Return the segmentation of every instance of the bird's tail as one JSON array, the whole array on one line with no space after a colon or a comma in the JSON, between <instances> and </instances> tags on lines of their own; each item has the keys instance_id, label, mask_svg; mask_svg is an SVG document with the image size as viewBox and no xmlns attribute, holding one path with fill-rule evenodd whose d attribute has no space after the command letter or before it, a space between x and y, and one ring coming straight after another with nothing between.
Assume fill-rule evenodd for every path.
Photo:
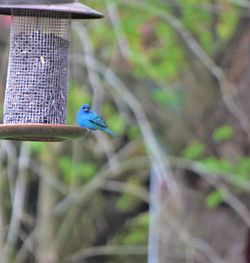
<instances>
[{"instance_id":1,"label":"bird's tail","mask_svg":"<svg viewBox=\"0 0 250 263\"><path fill-rule=\"evenodd\" d=\"M107 128L104 128L103 131L110 136L114 138L117 136L109 129Z\"/></svg>"}]
</instances>

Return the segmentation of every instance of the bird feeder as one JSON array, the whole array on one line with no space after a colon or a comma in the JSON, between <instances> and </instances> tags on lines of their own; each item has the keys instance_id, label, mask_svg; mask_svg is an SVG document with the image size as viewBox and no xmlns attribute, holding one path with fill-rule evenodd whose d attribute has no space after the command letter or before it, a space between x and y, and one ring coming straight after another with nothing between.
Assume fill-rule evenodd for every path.
<instances>
[{"instance_id":1,"label":"bird feeder","mask_svg":"<svg viewBox=\"0 0 250 263\"><path fill-rule=\"evenodd\" d=\"M4 104L4 118L3 123L0 127L0 139L24 140L33 141L61 141L82 136L85 130L76 126L65 125L68 82L69 56L71 33L71 19L90 19L103 17L100 13L86 6L75 0L0 0L0 14L12 16L10 40L10 48L7 80Z\"/></svg>"}]
</instances>

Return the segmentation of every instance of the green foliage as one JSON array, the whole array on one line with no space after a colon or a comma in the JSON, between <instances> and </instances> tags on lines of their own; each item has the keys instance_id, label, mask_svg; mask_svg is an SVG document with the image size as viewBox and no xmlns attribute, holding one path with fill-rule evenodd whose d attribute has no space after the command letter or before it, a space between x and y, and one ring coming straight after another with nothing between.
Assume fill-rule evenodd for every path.
<instances>
[{"instance_id":1,"label":"green foliage","mask_svg":"<svg viewBox=\"0 0 250 263\"><path fill-rule=\"evenodd\" d=\"M0 107L0 118L2 121L3 117L3 107Z\"/></svg>"},{"instance_id":2,"label":"green foliage","mask_svg":"<svg viewBox=\"0 0 250 263\"><path fill-rule=\"evenodd\" d=\"M218 142L221 142L232 138L234 133L233 129L232 127L228 125L223 125L225 126L218 127L213 133L213 139Z\"/></svg>"},{"instance_id":3,"label":"green foliage","mask_svg":"<svg viewBox=\"0 0 250 263\"><path fill-rule=\"evenodd\" d=\"M110 116L107 120L108 123L110 127L114 132L115 134L119 134L120 133L124 130L125 126L125 122L123 118L121 118L123 117L117 114L114 114Z\"/></svg>"},{"instance_id":4,"label":"green foliage","mask_svg":"<svg viewBox=\"0 0 250 263\"><path fill-rule=\"evenodd\" d=\"M188 7L189 8L183 8L182 11L182 21L189 31L193 33L195 37L197 37L199 41L203 48L209 51L210 51L213 46L212 43L212 39L210 31L211 21L211 15L207 12L204 10L200 10L198 13L195 7L199 3L196 1L190 1ZM184 0L181 0L180 3L185 5Z\"/></svg>"},{"instance_id":5,"label":"green foliage","mask_svg":"<svg viewBox=\"0 0 250 263\"><path fill-rule=\"evenodd\" d=\"M141 214L133 220L130 221L128 225L129 225L130 230L128 234L124 237L123 241L124 245L143 244L145 244L147 241L147 236L149 221L149 214L147 213L143 213Z\"/></svg>"},{"instance_id":6,"label":"green foliage","mask_svg":"<svg viewBox=\"0 0 250 263\"><path fill-rule=\"evenodd\" d=\"M83 179L84 182L86 182L91 179L94 174L96 173L97 169L97 167L95 163L93 162L84 162L84 163L76 165L75 168L75 175L82 179Z\"/></svg>"},{"instance_id":7,"label":"green foliage","mask_svg":"<svg viewBox=\"0 0 250 263\"><path fill-rule=\"evenodd\" d=\"M70 183L71 180L73 175L72 164L72 160L69 156L63 155L65 156L61 156L58 161L59 169L61 171L63 179L64 179L65 183Z\"/></svg>"},{"instance_id":8,"label":"green foliage","mask_svg":"<svg viewBox=\"0 0 250 263\"><path fill-rule=\"evenodd\" d=\"M67 110L67 123L71 124L75 124L76 122L76 114L82 104L91 102L90 95L89 93L82 88L76 84L72 82L70 84L68 97Z\"/></svg>"},{"instance_id":9,"label":"green foliage","mask_svg":"<svg viewBox=\"0 0 250 263\"><path fill-rule=\"evenodd\" d=\"M240 18L241 11L240 8L236 8L236 7L231 5L228 3L224 3L225 9L227 9L227 12L221 12L219 22L217 26L217 32L219 36L222 40L227 39L234 33L235 27L237 24Z\"/></svg>"},{"instance_id":10,"label":"green foliage","mask_svg":"<svg viewBox=\"0 0 250 263\"><path fill-rule=\"evenodd\" d=\"M176 45L174 32L164 21L155 17L150 11L138 12L138 10L129 8L129 14L122 12L122 16L121 31L125 36L128 46L128 58L133 68L130 74L134 74L138 78L151 78L157 82L163 80L176 77L178 71L183 65L180 61L183 61L183 54L181 49ZM178 60L180 63L173 63ZM171 50L171 52L167 52L167 50ZM166 51L166 45L168 48Z\"/></svg>"},{"instance_id":11,"label":"green foliage","mask_svg":"<svg viewBox=\"0 0 250 263\"><path fill-rule=\"evenodd\" d=\"M230 177L230 181L235 188L236 191L243 191L245 185L248 181L250 177L250 158L245 156L240 157L237 161L233 164L226 160L221 159L214 156L209 156L211 157L204 158L201 162L207 170L213 173L220 173L227 177ZM208 196L206 200L207 205L210 207L214 207L218 206L222 201L223 203L223 195L220 191L215 191L208 195Z\"/></svg>"},{"instance_id":12,"label":"green foliage","mask_svg":"<svg viewBox=\"0 0 250 263\"><path fill-rule=\"evenodd\" d=\"M151 92L151 95L153 99L153 100L162 105L167 107L171 109L175 109L177 107L182 103L183 99L183 94L181 94L179 90L175 89L161 90L163 89L156 89Z\"/></svg>"},{"instance_id":13,"label":"green foliage","mask_svg":"<svg viewBox=\"0 0 250 263\"><path fill-rule=\"evenodd\" d=\"M102 114L103 116L106 120L108 124L112 131L114 131L115 134L121 134L125 127L125 121L122 116L118 113L117 114L117 110L110 104L105 103L102 107Z\"/></svg>"},{"instance_id":14,"label":"green foliage","mask_svg":"<svg viewBox=\"0 0 250 263\"><path fill-rule=\"evenodd\" d=\"M241 157L240 157L235 166L235 170L234 168L235 174L236 174L240 177L242 178L246 178L249 179L250 177L250 157L243 156Z\"/></svg>"},{"instance_id":15,"label":"green foliage","mask_svg":"<svg viewBox=\"0 0 250 263\"><path fill-rule=\"evenodd\" d=\"M77 164L73 164L72 160L73 159L67 156L61 156L59 159L59 168L62 174L63 180L64 178L65 183L70 183L71 181L73 176L78 178L81 179L82 182L86 182L96 173L97 169L96 163L92 162L83 161L83 163Z\"/></svg>"},{"instance_id":16,"label":"green foliage","mask_svg":"<svg viewBox=\"0 0 250 263\"><path fill-rule=\"evenodd\" d=\"M194 160L197 159L201 158L203 156L205 149L205 147L203 143L198 141L195 141L193 142L185 148L182 154L185 158Z\"/></svg>"},{"instance_id":17,"label":"green foliage","mask_svg":"<svg viewBox=\"0 0 250 263\"><path fill-rule=\"evenodd\" d=\"M215 14L207 12L206 8L200 8L204 4L209 6L211 2L207 0L200 1L198 0L185 1L186 0L177 0L181 7L186 7L181 9L182 13L182 17L181 20L193 35L197 38L204 49L210 52L215 48L214 43L212 38L211 29L213 21L213 17ZM225 11L217 13L217 22L215 30L218 36L218 41L223 42L226 40L228 40L235 31L235 28L239 20L241 12L240 8L236 8L233 4L228 1L221 1L217 3L218 7Z\"/></svg>"},{"instance_id":18,"label":"green foliage","mask_svg":"<svg viewBox=\"0 0 250 263\"><path fill-rule=\"evenodd\" d=\"M38 154L45 150L46 148L46 143L42 142L30 142L29 144L30 150L32 154Z\"/></svg>"},{"instance_id":19,"label":"green foliage","mask_svg":"<svg viewBox=\"0 0 250 263\"><path fill-rule=\"evenodd\" d=\"M141 214L127 222L126 227L127 231L125 231L116 236L114 241L117 242L121 243L125 245L131 245L146 244L148 237L149 216L149 214L147 213L141 213Z\"/></svg>"},{"instance_id":20,"label":"green foliage","mask_svg":"<svg viewBox=\"0 0 250 263\"><path fill-rule=\"evenodd\" d=\"M116 204L117 209L119 209L121 211L125 211L132 207L135 203L135 202L138 198L130 194L126 193L125 193L123 194L122 194L120 198L118 200Z\"/></svg>"},{"instance_id":21,"label":"green foliage","mask_svg":"<svg viewBox=\"0 0 250 263\"><path fill-rule=\"evenodd\" d=\"M133 125L129 126L127 133L128 137L130 140L135 139L140 136L140 130L138 126L136 125Z\"/></svg>"},{"instance_id":22,"label":"green foliage","mask_svg":"<svg viewBox=\"0 0 250 263\"><path fill-rule=\"evenodd\" d=\"M206 203L209 208L214 208L221 204L223 201L224 200L223 195L220 191L214 191L208 195L206 199Z\"/></svg>"},{"instance_id":23,"label":"green foliage","mask_svg":"<svg viewBox=\"0 0 250 263\"><path fill-rule=\"evenodd\" d=\"M109 59L114 53L115 46L110 44L116 42L118 37L125 40L126 46L123 47L128 50L126 59L130 68L130 74L138 78L150 78L158 82L175 79L185 64L185 58L183 52L182 46L173 29L167 24L165 20L157 16L157 10L160 12L172 13L173 9L171 4L152 1L147 1L148 7L142 9L120 0L109 0L93 4L93 0L89 2L90 6L94 6L100 11L105 10L107 4L115 3L120 17L120 24L117 24L117 31L111 30L110 24L102 20L90 23L92 39L95 49L101 50L104 59L109 61ZM181 15L179 18L184 25L207 51L212 52L215 47L211 32L212 25L214 16L213 12L208 12L206 8L201 6L210 6L211 3L207 0L201 2L197 0L192 1L178 0L177 3L181 10ZM215 29L218 35L218 42L227 40L233 33L240 17L240 9L235 8L235 6L226 1L219 2L217 7L226 12L215 13L218 17ZM149 9L152 5L153 10Z\"/></svg>"},{"instance_id":24,"label":"green foliage","mask_svg":"<svg viewBox=\"0 0 250 263\"><path fill-rule=\"evenodd\" d=\"M131 187L132 187L139 184L141 182L136 178L132 178L127 179L127 181L124 188L124 191L118 200L117 199L116 205L117 209L122 210L120 211L125 211L134 207L138 202L138 197L134 195L129 192L125 191L127 190L129 191Z\"/></svg>"},{"instance_id":25,"label":"green foliage","mask_svg":"<svg viewBox=\"0 0 250 263\"><path fill-rule=\"evenodd\" d=\"M214 156L210 156L206 158L205 157L202 161L202 165L203 164L205 168L212 172L217 173L215 172L220 173L220 172L223 173L232 172L232 165L229 161L222 159L220 159Z\"/></svg>"},{"instance_id":26,"label":"green foliage","mask_svg":"<svg viewBox=\"0 0 250 263\"><path fill-rule=\"evenodd\" d=\"M86 0L82 2L105 14L105 18L100 20L85 20L82 25L88 34L81 44L76 34L73 38L72 63L77 63L74 67L74 80L70 82L67 109L67 124L76 124L76 112L83 103L91 103L92 95L90 90L83 49L92 49L96 63L90 70L101 69L98 73L105 86L116 85L116 80L110 72L114 73L136 97L152 122L157 129L158 141L163 150L178 152L184 141L190 141L190 131L177 133L177 129L189 129L187 122L194 116L184 119L189 112L182 116L174 114L171 120L168 114L165 124L164 113L170 110L191 108L196 109L196 105L188 105L183 93L191 89L176 89L176 83L187 81L187 86L193 85L191 90L208 88L202 80L208 80L206 69L200 69L201 75L197 77L196 70L199 65L197 59L166 20L168 14L174 15L174 11L180 9L180 16L175 16L198 42L210 58L214 58L215 50L219 55L215 59L227 57L223 49L228 50L228 41L237 28L240 10L226 0L216 1L216 11L211 9L213 4L211 0L179 0L173 1L137 0L133 1L113 0L98 1ZM49 233L48 237L52 237L51 242L57 244L58 258L67 258L84 247L92 247L102 240L108 240L107 244L131 245L146 244L148 237L149 214L140 212L139 204L140 200L131 193L130 177L137 178L136 184L146 184L149 167L129 167L131 171L123 171L123 166L129 158L153 154L157 156L154 140L151 140L151 148L147 147L142 138L138 124L134 118L125 119L116 107L112 96L118 95L104 91L101 113L115 133L127 135L109 142L118 155L110 155L109 163L103 145L98 143L94 136L87 136L81 139L76 147L69 142L61 145L57 153L54 170L61 175L57 179L66 187L76 182L79 189L93 178L101 167L105 169L118 168L117 173L109 175L116 180L124 180L125 190L118 199L116 194L103 194L95 183L90 185L88 198L78 203L73 201L73 209L67 209L64 213L57 216L55 222L48 222L54 225L64 223L55 228L55 238ZM199 140L192 141L182 152L183 157L197 162L186 161L187 164L193 164L221 177L230 180L230 191L238 193L245 191L244 184L250 179L250 157L241 156L232 163L213 154L213 147L224 141L235 139L233 127L225 125L214 130L212 137L215 142L212 147ZM20 143L10 143L7 149L1 149L1 168L3 196L4 201L2 206L4 222L7 230L12 205L11 197L17 187L11 187L11 175L21 171L12 156L12 147L16 147L16 153L20 154ZM31 159L40 162L46 169L46 162L53 153L48 151L45 143L30 142ZM36 222L40 222L38 217L40 213L35 213L34 209L41 207L41 197L37 199L34 186L25 200L25 213ZM205 201L208 207L215 208L223 202L223 192L215 190L208 195ZM32 227L21 228L22 233L16 234L25 238L12 249L17 249L26 243L25 236L30 237ZM124 261L111 259L116 256L109 255L104 262L143 262L147 260L137 261L130 254ZM203 138L210 135L199 120L195 128ZM47 197L58 201L59 205L65 198L71 200L70 195L60 196L56 191L54 199L52 193ZM113 22L107 4L114 3L117 10ZM36 186L39 179L31 169L23 169L28 176L31 174ZM125 214L133 215L123 225L116 219ZM205 97L206 112L200 112L202 117L210 115L208 101ZM115 199L114 216L110 222L112 215L109 208ZM37 253L43 241L38 234ZM115 165L115 157L120 161L121 169ZM175 121L177 125L171 129L168 124ZM137 7L141 4L148 5L148 9ZM112 220L112 231L107 227ZM183 261L192 261L192 258L183 258ZM217 33L217 39L214 39L213 30ZM199 100L195 102L202 104L204 99ZM151 87L147 89L139 88L144 86ZM73 219L64 221L64 217ZM1 61L5 62L5 58L1 57ZM152 102L156 108L151 108ZM192 126L196 124L194 118ZM2 74L6 73L3 67ZM217 24L213 28L215 20ZM151 160L157 160L152 156ZM202 187L199 191L205 191Z\"/></svg>"}]
</instances>

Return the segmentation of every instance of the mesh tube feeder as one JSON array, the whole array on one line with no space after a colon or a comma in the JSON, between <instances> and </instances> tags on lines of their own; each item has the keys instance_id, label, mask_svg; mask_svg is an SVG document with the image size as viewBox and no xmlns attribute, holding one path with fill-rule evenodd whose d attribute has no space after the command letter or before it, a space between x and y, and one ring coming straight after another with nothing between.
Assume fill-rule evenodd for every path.
<instances>
[{"instance_id":1,"label":"mesh tube feeder","mask_svg":"<svg viewBox=\"0 0 250 263\"><path fill-rule=\"evenodd\" d=\"M4 118L3 123L0 127L0 139L36 141L61 141L76 138L82 136L86 130L76 126L65 125L68 82L68 73L69 55L71 35L71 19L91 19L103 17L100 13L74 0L0 0L0 14L12 16L9 59L7 80L4 104Z\"/></svg>"}]
</instances>

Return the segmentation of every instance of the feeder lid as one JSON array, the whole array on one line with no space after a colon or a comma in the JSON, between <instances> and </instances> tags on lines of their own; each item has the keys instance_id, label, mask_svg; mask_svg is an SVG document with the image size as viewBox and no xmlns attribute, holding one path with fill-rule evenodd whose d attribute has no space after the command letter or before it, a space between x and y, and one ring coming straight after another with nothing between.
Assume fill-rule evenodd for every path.
<instances>
[{"instance_id":1,"label":"feeder lid","mask_svg":"<svg viewBox=\"0 0 250 263\"><path fill-rule=\"evenodd\" d=\"M28 10L51 11L55 11L59 12L70 13L72 19L88 19L101 18L104 16L95 10L87 6L82 4L77 0L0 0L0 14L5 15L11 15L11 10Z\"/></svg>"},{"instance_id":2,"label":"feeder lid","mask_svg":"<svg viewBox=\"0 0 250 263\"><path fill-rule=\"evenodd\" d=\"M86 133L86 129L77 126L73 126L60 124L35 124L0 124L0 139L5 140L29 141L59 142L71 139L75 139L81 137Z\"/></svg>"}]
</instances>

